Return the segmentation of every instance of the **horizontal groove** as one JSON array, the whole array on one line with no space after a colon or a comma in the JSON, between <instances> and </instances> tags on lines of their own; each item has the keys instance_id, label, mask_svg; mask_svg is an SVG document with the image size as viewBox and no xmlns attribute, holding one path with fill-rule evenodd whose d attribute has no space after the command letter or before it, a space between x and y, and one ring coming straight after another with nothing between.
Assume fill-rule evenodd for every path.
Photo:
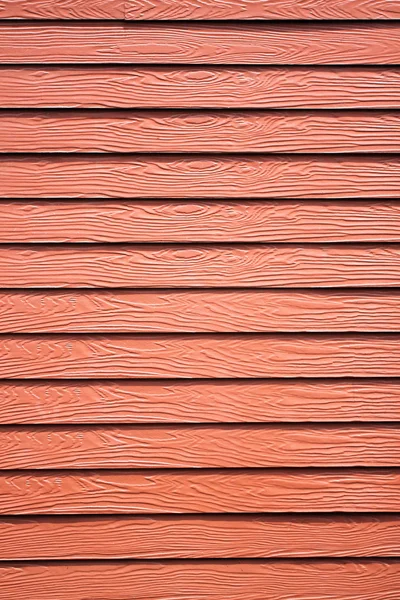
<instances>
[{"instance_id":1,"label":"horizontal groove","mask_svg":"<svg viewBox=\"0 0 400 600\"><path fill-rule=\"evenodd\" d=\"M389 562L393 564L400 563L400 558L391 556L385 557L360 557L352 556L347 558L329 557L303 557L299 558L293 557L255 558L212 558L194 559L180 558L158 559L128 559L124 558L110 559L75 559L15 560L5 561L0 559L0 563L4 568L16 566L19 567L34 565L42 566L47 565L60 565L71 566L103 564L120 564L133 565L138 564L142 565L154 563L156 561L162 564L190 564L197 565L230 564L234 565L245 564L272 564L276 563L299 564L322 563L333 564L348 564L354 562L364 564L384 562ZM113 514L114 517L123 516Z\"/></svg>"},{"instance_id":2,"label":"horizontal groove","mask_svg":"<svg viewBox=\"0 0 400 600\"><path fill-rule=\"evenodd\" d=\"M370 466L345 466L315 467L311 466L303 467L209 467L202 468L186 467L179 467L113 468L111 467L102 469L94 468L83 468L73 469L69 468L23 469L14 469L6 470L0 469L0 475L5 476L20 476L25 477L30 474L40 477L57 474L70 474L71 476L101 474L119 475L135 474L139 475L152 474L190 474L194 475L221 474L225 473L229 474L270 474L289 473L298 474L330 474L334 472L338 474L352 474L356 472L380 474L395 474L400 476L400 465L398 466L386 466L382 467ZM13 516L15 515L2 513L3 517ZM248 515L248 510L243 513L237 513ZM387 510L383 512L398 512ZM181 514L193 514L185 512ZM202 510L199 514L203 514ZM281 514L280 510L277 514ZM284 513L289 512L284 510Z\"/></svg>"},{"instance_id":3,"label":"horizontal groove","mask_svg":"<svg viewBox=\"0 0 400 600\"><path fill-rule=\"evenodd\" d=\"M343 338L355 338L359 339L370 338L376 339L389 338L400 338L400 331L378 332L331 332L327 331L321 332L299 331L301 332L273 331L268 332L189 332L185 333L177 332L171 332L149 333L145 332L131 333L104 333L100 332L92 333L61 333L53 332L31 333L18 332L14 333L0 333L0 340L5 339L34 339L38 338L53 339L67 339L71 338L84 340L89 338L93 339L100 338L104 339L108 338L112 339L117 337L125 339L144 338L154 339L167 338L177 338L208 339L212 338L227 339L232 337L241 339L252 338L282 338L286 339L297 338L315 338L320 339Z\"/></svg>"},{"instance_id":4,"label":"horizontal groove","mask_svg":"<svg viewBox=\"0 0 400 600\"><path fill-rule=\"evenodd\" d=\"M227 107L217 107L213 108L203 107L190 108L190 107L173 108L160 106L152 108L138 107L101 107L87 108L79 106L73 107L24 107L16 108L0 106L0 116L3 114L28 115L33 116L37 113L43 114L47 112L50 116L55 113L59 113L66 116L75 116L79 114L90 116L111 116L116 113L120 113L122 116L127 117L132 113L137 113L144 116L150 112L159 115L166 113L181 113L184 115L190 114L217 113L242 114L265 113L272 113L277 116L281 113L289 113L292 115L302 115L315 113L319 115L324 115L327 113L334 113L339 116L345 113L349 113L355 116L361 113L367 113L373 115L377 113L392 116L396 116L400 114L400 101L399 107L383 108L375 108L377 107L365 108L361 107L331 108L318 107L312 108L289 108L280 107L272 108Z\"/></svg>"},{"instance_id":5,"label":"horizontal groove","mask_svg":"<svg viewBox=\"0 0 400 600\"><path fill-rule=\"evenodd\" d=\"M369 430L378 427L383 427L389 430L400 428L400 418L399 421L394 421L376 420L372 422L358 421L353 421L349 424L342 421L331 421L322 423L317 421L308 421L307 423L295 422L248 422L232 423L228 422L208 423L184 423L180 422L156 423L103 423L66 424L60 423L31 425L24 423L19 425L11 424L0 424L0 431L29 431L33 429L37 431L77 430L94 428L98 430L119 429L140 430L144 428L152 430L182 429L183 430L195 428L198 429L224 429L241 430L245 428L251 430L272 430L288 429L286 430L311 429L316 428L330 430L340 428L346 429L351 428L358 428L361 430Z\"/></svg>"},{"instance_id":6,"label":"horizontal groove","mask_svg":"<svg viewBox=\"0 0 400 600\"><path fill-rule=\"evenodd\" d=\"M216 520L226 519L228 521L246 521L251 519L264 518L280 522L285 522L287 520L301 521L307 519L313 520L334 519L363 519L367 518L383 520L394 518L400 519L400 512L396 511L384 511L380 512L368 511L355 512L350 510L345 512L332 510L332 511L313 513L305 513L256 511L243 513L228 512L220 513L207 511L196 514L180 513L147 513L145 518L155 518L161 521L189 521L194 518ZM34 516L34 520L40 522L46 522L93 521L102 520L106 521L116 516L112 513L90 514L76 514L72 513L54 514L46 514L42 513ZM29 521L31 517L29 515L19 514L15 515L0 515L0 521L8 521L17 523L21 521L25 522ZM133 521L143 519L143 516L135 514L123 514L120 518Z\"/></svg>"}]
</instances>

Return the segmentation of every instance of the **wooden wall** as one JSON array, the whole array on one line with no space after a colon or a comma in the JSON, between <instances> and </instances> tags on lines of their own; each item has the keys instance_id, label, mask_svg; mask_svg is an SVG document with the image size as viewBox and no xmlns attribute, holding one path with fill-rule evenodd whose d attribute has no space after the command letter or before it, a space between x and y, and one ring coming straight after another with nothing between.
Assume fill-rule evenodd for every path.
<instances>
[{"instance_id":1,"label":"wooden wall","mask_svg":"<svg viewBox=\"0 0 400 600\"><path fill-rule=\"evenodd\" d=\"M400 2L392 0L2 0L0 10L0 596L6 600L399 600L400 596L400 66Z\"/></svg>"}]
</instances>

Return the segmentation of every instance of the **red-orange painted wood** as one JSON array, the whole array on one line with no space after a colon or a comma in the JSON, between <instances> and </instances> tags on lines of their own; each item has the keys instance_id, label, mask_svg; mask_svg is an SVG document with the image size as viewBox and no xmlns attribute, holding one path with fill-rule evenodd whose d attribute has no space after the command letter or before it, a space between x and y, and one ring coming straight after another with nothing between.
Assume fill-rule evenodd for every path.
<instances>
[{"instance_id":1,"label":"red-orange painted wood","mask_svg":"<svg viewBox=\"0 0 400 600\"><path fill-rule=\"evenodd\" d=\"M371 67L331 68L289 67L276 68L260 66L256 68L242 67L138 67L57 67L49 65L38 67L0 67L0 107L5 108L164 108L295 108L299 109L322 108L387 108L398 109L400 90L400 69Z\"/></svg>"},{"instance_id":2,"label":"red-orange painted wood","mask_svg":"<svg viewBox=\"0 0 400 600\"><path fill-rule=\"evenodd\" d=\"M0 152L173 152L282 152L303 153L400 152L400 113L382 112L271 112L204 112L193 111L187 112L107 112L75 111L71 112L0 113Z\"/></svg>"},{"instance_id":3,"label":"red-orange painted wood","mask_svg":"<svg viewBox=\"0 0 400 600\"><path fill-rule=\"evenodd\" d=\"M331 157L321 158L314 156L304 158L255 156L223 157L210 156L206 157L171 155L164 157L140 155L135 157L55 158L2 158L0 181L2 188L2 197L18 198L22 195L37 197L153 197L157 195L186 198L223 196L235 198L244 196L314 198L327 198L333 195L338 198L381 197L394 197L400 193L400 161L396 158L381 158L359 157L353 158Z\"/></svg>"},{"instance_id":4,"label":"red-orange painted wood","mask_svg":"<svg viewBox=\"0 0 400 600\"><path fill-rule=\"evenodd\" d=\"M326 600L398 600L400 593L400 564L396 560L364 561L358 559L335 561L330 560L318 561L241 561L152 562L63 562L56 564L13 563L1 565L0 582L8 600L19 600L23 597L45 600L76 600L100 598L106 600L137 597L170 600L207 599L226 600L227 589L231 600L308 600L313 597ZM135 596L126 594L133 589Z\"/></svg>"},{"instance_id":5,"label":"red-orange painted wood","mask_svg":"<svg viewBox=\"0 0 400 600\"><path fill-rule=\"evenodd\" d=\"M110 23L106 24L90 23L6 23L0 24L0 62L6 64L36 63L51 64L131 63L146 64L168 63L181 64L290 64L309 65L396 64L400 62L400 25L395 22L353 22L352 26L334 23L291 24L252 23L162 23Z\"/></svg>"},{"instance_id":6,"label":"red-orange painted wood","mask_svg":"<svg viewBox=\"0 0 400 600\"><path fill-rule=\"evenodd\" d=\"M101 517L81 516L61 517L4 517L0 519L0 542L3 560L88 559L112 559L119 558L148 559L261 558L284 557L356 557L400 556L400 516L375 514L366 516L354 514L350 516L336 515L325 516L273 515L202 515L198 516L176 515Z\"/></svg>"},{"instance_id":7,"label":"red-orange painted wood","mask_svg":"<svg viewBox=\"0 0 400 600\"><path fill-rule=\"evenodd\" d=\"M0 4L0 19L34 19L38 20L47 19L80 20L87 19L124 19L126 0L16 0L3 0ZM389 11L388 18L392 18ZM382 12L382 18L386 18L384 14ZM373 6L371 11L375 12Z\"/></svg>"},{"instance_id":8,"label":"red-orange painted wood","mask_svg":"<svg viewBox=\"0 0 400 600\"><path fill-rule=\"evenodd\" d=\"M0 366L0 378L95 378L99 376L115 378L186 378L331 377L397 377L400 357L400 335L284 334L185 334L121 335L102 336L49 334L44 336L14 335L3 334L0 338L0 348L2 359Z\"/></svg>"},{"instance_id":9,"label":"red-orange painted wood","mask_svg":"<svg viewBox=\"0 0 400 600\"><path fill-rule=\"evenodd\" d=\"M396 425L359 425L354 426L336 425L220 425L117 426L87 427L44 426L11 428L6 426L0 427L0 469L32 469L165 468L298 467L352 467L356 466L377 467L399 466L400 462L400 427Z\"/></svg>"},{"instance_id":10,"label":"red-orange painted wood","mask_svg":"<svg viewBox=\"0 0 400 600\"><path fill-rule=\"evenodd\" d=\"M0 197L7 198L29 197L34 198L97 198L150 198L154 197L183 198L213 198L217 197L238 198L253 196L264 198L397 198L400 194L400 158L358 157L326 157L312 156L302 157L257 155L217 156L211 154L207 156L155 155L141 155L110 157L34 157L0 158Z\"/></svg>"},{"instance_id":11,"label":"red-orange painted wood","mask_svg":"<svg viewBox=\"0 0 400 600\"><path fill-rule=\"evenodd\" d=\"M122 245L118 246L98 245L50 246L12 245L0 247L0 287L38 288L98 288L133 287L144 288L257 287L261 288L282 287L288 288L303 287L369 287L373 286L396 287L400 286L400 246L394 244L374 245L318 244L301 246L293 245L159 245Z\"/></svg>"},{"instance_id":12,"label":"red-orange painted wood","mask_svg":"<svg viewBox=\"0 0 400 600\"><path fill-rule=\"evenodd\" d=\"M126 290L104 291L55 291L46 289L42 291L0 291L0 333L44 333L49 332L82 333L110 332L114 333L163 332L208 332L351 331L398 331L400 320L400 292L386 291L256 290L220 290L136 291Z\"/></svg>"},{"instance_id":13,"label":"red-orange painted wood","mask_svg":"<svg viewBox=\"0 0 400 600\"><path fill-rule=\"evenodd\" d=\"M139 201L64 201L38 200L34 201L4 201L0 203L0 236L3 242L147 242L187 242L369 242L400 242L400 204L399 200L383 201L359 200L319 201L231 200L159 201L153 200Z\"/></svg>"},{"instance_id":14,"label":"red-orange painted wood","mask_svg":"<svg viewBox=\"0 0 400 600\"><path fill-rule=\"evenodd\" d=\"M214 469L208 470L182 469L71 471L4 471L0 473L0 510L2 514L118 514L130 513L145 514L164 513L287 512L361 512L370 511L383 512L400 510L400 469L329 469Z\"/></svg>"},{"instance_id":15,"label":"red-orange painted wood","mask_svg":"<svg viewBox=\"0 0 400 600\"><path fill-rule=\"evenodd\" d=\"M83 19L169 20L210 20L219 19L223 20L234 19L244 20L251 19L302 19L306 20L343 19L380 19L387 20L400 18L400 10L396 0L312 0L272 0L195 0L124 0L56 0L4 0L0 6L0 19L60 19L64 20Z\"/></svg>"},{"instance_id":16,"label":"red-orange painted wood","mask_svg":"<svg viewBox=\"0 0 400 600\"><path fill-rule=\"evenodd\" d=\"M0 381L0 424L31 424L134 423L269 422L299 422L400 421L400 382L396 379L334 379L265 380L260 379L210 380L98 380L18 380Z\"/></svg>"},{"instance_id":17,"label":"red-orange painted wood","mask_svg":"<svg viewBox=\"0 0 400 600\"><path fill-rule=\"evenodd\" d=\"M247 20L258 19L309 20L319 20L393 19L400 19L400 8L397 0L127 0L125 4L126 10L125 18L136 20L226 20L232 19ZM48 4L47 0L41 0L41 4ZM18 0L19 5L23 0Z\"/></svg>"}]
</instances>

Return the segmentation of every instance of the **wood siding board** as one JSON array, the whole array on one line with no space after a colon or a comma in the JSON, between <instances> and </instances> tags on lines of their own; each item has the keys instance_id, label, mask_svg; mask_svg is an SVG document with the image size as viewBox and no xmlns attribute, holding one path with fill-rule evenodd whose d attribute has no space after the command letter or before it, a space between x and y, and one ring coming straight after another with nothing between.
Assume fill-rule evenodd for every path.
<instances>
[{"instance_id":1,"label":"wood siding board","mask_svg":"<svg viewBox=\"0 0 400 600\"><path fill-rule=\"evenodd\" d=\"M400 382L396 379L340 379L268 380L253 379L241 380L166 380L162 381L140 380L38 380L0 380L0 424L39 424L148 423L255 422L299 422L400 421Z\"/></svg>"},{"instance_id":2,"label":"wood siding board","mask_svg":"<svg viewBox=\"0 0 400 600\"><path fill-rule=\"evenodd\" d=\"M284 20L330 20L385 19L400 19L400 8L397 0L266 0L126 0L126 19L138 20L228 20L232 19L245 20L261 19Z\"/></svg>"},{"instance_id":3,"label":"wood siding board","mask_svg":"<svg viewBox=\"0 0 400 600\"><path fill-rule=\"evenodd\" d=\"M354 22L350 28L347 24L329 23L297 23L283 24L258 23L248 24L188 23L170 22L161 24L157 23L62 23L53 24L16 22L12 24L6 22L0 24L0 62L4 64L103 64L107 63L168 64L243 64L278 65L282 64L305 65L387 65L400 63L400 25L396 22Z\"/></svg>"},{"instance_id":4,"label":"wood siding board","mask_svg":"<svg viewBox=\"0 0 400 600\"><path fill-rule=\"evenodd\" d=\"M0 427L0 469L39 469L158 468L306 467L352 467L356 466L377 467L397 467L400 463L400 427L396 425L309 425L305 426L245 425L224 425L119 426L85 427L45 426L33 428L22 427L16 428Z\"/></svg>"},{"instance_id":5,"label":"wood siding board","mask_svg":"<svg viewBox=\"0 0 400 600\"><path fill-rule=\"evenodd\" d=\"M351 108L398 109L400 89L400 68L358 67L340 68L280 67L184 67L69 67L42 66L38 67L0 67L0 108L190 108L257 108L338 109Z\"/></svg>"},{"instance_id":6,"label":"wood siding board","mask_svg":"<svg viewBox=\"0 0 400 600\"><path fill-rule=\"evenodd\" d=\"M242 561L213 562L209 561L189 562L129 562L125 561L111 562L63 562L56 564L12 563L1 567L0 579L8 600L18 600L22 597L33 597L45 600L79 600L101 596L102 600L114 600L116 596L123 597L130 590L134 589L136 594L146 598L151 588L153 597L165 600L185 600L189 598L210 598L221 600L226 598L226 590L230 589L229 596L234 600L293 600L306 600L317 594L325 600L397 600L400 592L400 566L398 562L389 560L373 561L352 560L326 561Z\"/></svg>"},{"instance_id":7,"label":"wood siding board","mask_svg":"<svg viewBox=\"0 0 400 600\"><path fill-rule=\"evenodd\" d=\"M104 291L57 291L48 289L41 291L0 291L0 332L5 333L78 333L105 333L242 332L309 331L313 332L340 331L398 332L400 320L400 291L296 290L291 291L277 290L188 290L136 291L126 290Z\"/></svg>"},{"instance_id":8,"label":"wood siding board","mask_svg":"<svg viewBox=\"0 0 400 600\"><path fill-rule=\"evenodd\" d=\"M0 287L11 288L17 286L21 288L109 288L122 287L153 288L248 287L283 288L316 287L324 288L357 286L362 287L398 287L400 283L400 246L396 244L372 245L329 244L321 245L237 245L186 245L56 246L36 246L4 245L0 247Z\"/></svg>"},{"instance_id":9,"label":"wood siding board","mask_svg":"<svg viewBox=\"0 0 400 600\"><path fill-rule=\"evenodd\" d=\"M0 5L0 19L45 20L86 20L91 19L95 20L102 19L116 20L125 18L125 8L126 0L16 0L3 0Z\"/></svg>"},{"instance_id":10,"label":"wood siding board","mask_svg":"<svg viewBox=\"0 0 400 600\"><path fill-rule=\"evenodd\" d=\"M34 19L38 20L55 19L65 20L96 19L159 20L228 20L233 19L246 20L259 19L286 20L290 19L321 20L329 19L342 20L370 19L387 20L400 18L400 8L395 0L321 0L296 0L279 0L259 2L258 0L186 0L119 0L64 0L55 2L50 0L5 0L0 6L0 19Z\"/></svg>"},{"instance_id":11,"label":"wood siding board","mask_svg":"<svg viewBox=\"0 0 400 600\"><path fill-rule=\"evenodd\" d=\"M0 366L0 378L97 378L100 372L103 377L120 378L244 378L281 377L285 378L312 377L397 377L400 357L400 335L366 334L354 335L326 334L216 334L118 335L106 336L60 335L28 336L3 334L0 339L2 359Z\"/></svg>"},{"instance_id":12,"label":"wood siding board","mask_svg":"<svg viewBox=\"0 0 400 600\"><path fill-rule=\"evenodd\" d=\"M0 547L0 587L7 600L133 600L306 600L397 600L400 596L400 52L400 6L393 0L213 0L0 0Z\"/></svg>"},{"instance_id":13,"label":"wood siding board","mask_svg":"<svg viewBox=\"0 0 400 600\"><path fill-rule=\"evenodd\" d=\"M400 510L400 500L398 492L400 481L400 469L332 469L259 469L255 470L227 469L130 470L72 471L3 471L0 475L0 510L3 515L50 514L114 514L195 513L212 512L216 513L269 512L362 512L369 511L384 512Z\"/></svg>"},{"instance_id":14,"label":"wood siding board","mask_svg":"<svg viewBox=\"0 0 400 600\"><path fill-rule=\"evenodd\" d=\"M255 155L190 156L174 155L135 155L112 157L105 156L87 157L0 157L0 185L2 198L97 198L152 198L156 197L183 198L241 198L245 197L317 199L346 198L397 198L400 194L400 161L398 157L343 156L321 157L312 155L306 157Z\"/></svg>"},{"instance_id":15,"label":"wood siding board","mask_svg":"<svg viewBox=\"0 0 400 600\"><path fill-rule=\"evenodd\" d=\"M170 242L291 242L400 242L400 201L388 201L354 200L327 201L300 201L272 200L258 201L198 200L191 201L128 201L56 201L48 200L0 202L0 236L3 242L21 243L72 242Z\"/></svg>"},{"instance_id":16,"label":"wood siding board","mask_svg":"<svg viewBox=\"0 0 400 600\"><path fill-rule=\"evenodd\" d=\"M177 112L166 111L148 112L108 112L98 113L75 111L71 112L0 113L0 152L33 153L148 152L165 153L188 152L252 152L325 153L400 152L400 113L378 112L278 112L207 112L203 111Z\"/></svg>"},{"instance_id":17,"label":"wood siding board","mask_svg":"<svg viewBox=\"0 0 400 600\"><path fill-rule=\"evenodd\" d=\"M0 522L0 542L3 560L104 559L173 559L309 557L357 557L400 556L400 516L393 514L387 516L378 514L364 515L335 515L322 516L276 515L207 515L191 516L187 515L121 516L117 519L109 516L41 517L1 517Z\"/></svg>"}]
</instances>

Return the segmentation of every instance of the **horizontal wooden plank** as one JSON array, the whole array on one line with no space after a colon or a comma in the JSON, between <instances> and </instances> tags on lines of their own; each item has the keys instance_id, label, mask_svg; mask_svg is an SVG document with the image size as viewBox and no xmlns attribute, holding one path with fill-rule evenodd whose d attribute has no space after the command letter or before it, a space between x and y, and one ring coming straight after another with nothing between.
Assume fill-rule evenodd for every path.
<instances>
[{"instance_id":1,"label":"horizontal wooden plank","mask_svg":"<svg viewBox=\"0 0 400 600\"><path fill-rule=\"evenodd\" d=\"M370 198L397 198L400 193L400 159L396 157L375 157L309 156L305 157L254 155L221 156L143 155L134 156L58 157L0 157L0 185L2 198L83 198L152 198L156 197L179 198L239 198L255 196L261 198Z\"/></svg>"},{"instance_id":2,"label":"horizontal wooden plank","mask_svg":"<svg viewBox=\"0 0 400 600\"><path fill-rule=\"evenodd\" d=\"M213 245L186 245L172 246L168 245L72 246L32 246L7 245L0 246L0 287L39 288L95 288L136 287L140 288L259 287L345 287L354 286L369 287L373 286L398 287L400 283L400 245L318 245L297 245Z\"/></svg>"},{"instance_id":3,"label":"horizontal wooden plank","mask_svg":"<svg viewBox=\"0 0 400 600\"><path fill-rule=\"evenodd\" d=\"M400 201L387 201L356 200L350 201L287 201L283 200L247 201L224 200L166 201L147 200L143 201L74 201L29 200L25 201L0 201L0 236L3 243L78 242L237 242L400 242Z\"/></svg>"},{"instance_id":4,"label":"horizontal wooden plank","mask_svg":"<svg viewBox=\"0 0 400 600\"><path fill-rule=\"evenodd\" d=\"M106 67L93 68L87 67L4 67L0 68L0 108L44 108L48 107L65 108L208 108L358 108L398 108L400 91L400 68L312 68L290 67L286 68L260 67L255 68L241 67Z\"/></svg>"},{"instance_id":5,"label":"horizontal wooden plank","mask_svg":"<svg viewBox=\"0 0 400 600\"><path fill-rule=\"evenodd\" d=\"M33 380L0 381L0 424L30 424L139 423L264 422L388 421L400 421L400 381L383 379L352 379L330 380L307 379L293 380L168 380L161 381L109 380L67 380L37 381Z\"/></svg>"},{"instance_id":6,"label":"horizontal wooden plank","mask_svg":"<svg viewBox=\"0 0 400 600\"><path fill-rule=\"evenodd\" d=\"M117 19L138 20L220 20L237 19L242 20L261 19L284 20L293 19L316 20L332 19L339 20L375 19L382 20L400 18L400 9L396 0L326 0L315 0L311 3L307 0L276 0L272 1L246 0L176 0L106 0L60 0L56 3L50 0L7 0L0 5L0 19L58 19L62 20L85 19Z\"/></svg>"},{"instance_id":7,"label":"horizontal wooden plank","mask_svg":"<svg viewBox=\"0 0 400 600\"><path fill-rule=\"evenodd\" d=\"M110 336L68 335L23 336L3 334L0 338L1 359L0 368L0 378L95 378L99 376L117 378L187 378L330 377L397 377L400 357L400 335L370 334L366 335L314 334L220 334L114 335Z\"/></svg>"},{"instance_id":8,"label":"horizontal wooden plank","mask_svg":"<svg viewBox=\"0 0 400 600\"><path fill-rule=\"evenodd\" d=\"M126 513L149 514L157 513L238 512L319 512L335 511L354 512L372 511L383 512L400 510L400 498L398 492L400 484L400 469L360 469L287 469L213 470L177 469L146 470L58 471L4 471L0 473L0 509L2 514L121 514Z\"/></svg>"},{"instance_id":9,"label":"horizontal wooden plank","mask_svg":"<svg viewBox=\"0 0 400 600\"><path fill-rule=\"evenodd\" d=\"M88 427L44 426L11 428L7 426L0 427L0 469L32 469L165 468L298 467L333 467L346 466L383 467L400 466L400 427L396 425L293 425L225 425L221 425L107 426Z\"/></svg>"},{"instance_id":10,"label":"horizontal wooden plank","mask_svg":"<svg viewBox=\"0 0 400 600\"><path fill-rule=\"evenodd\" d=\"M33 22L29 23L17 22L10 24L4 21L0 26L0 62L4 64L70 64L108 63L169 64L288 64L309 65L396 64L400 62L400 27L398 23L379 22L343 24L339 23L292 23L288 24L254 23L182 23L177 22L159 23L62 23L52 24Z\"/></svg>"},{"instance_id":11,"label":"horizontal wooden plank","mask_svg":"<svg viewBox=\"0 0 400 600\"><path fill-rule=\"evenodd\" d=\"M18 600L22 597L44 600L81 600L85 598L100 598L104 600L114 600L118 598L133 598L127 595L127 590L135 590L135 597L148 598L151 589L151 598L167 600L186 600L190 598L225 600L228 595L233 600L309 600L312 596L327 600L397 600L400 593L400 562L387 560L380 561L345 560L301 561L285 561L271 560L267 562L249 561L150 562L75 562L71 561L52 564L13 563L1 565L0 578L7 600Z\"/></svg>"},{"instance_id":12,"label":"horizontal wooden plank","mask_svg":"<svg viewBox=\"0 0 400 600\"><path fill-rule=\"evenodd\" d=\"M233 19L244 20L261 19L284 20L296 19L313 20L320 20L391 19L400 19L400 8L397 0L311 0L247 0L126 0L126 18L138 20L224 20ZM41 4L50 3L45 0L41 0ZM18 5L22 4L22 0L18 0Z\"/></svg>"},{"instance_id":13,"label":"horizontal wooden plank","mask_svg":"<svg viewBox=\"0 0 400 600\"><path fill-rule=\"evenodd\" d=\"M0 542L3 560L96 559L132 558L137 559L172 559L304 557L400 556L400 515L364 515L300 516L296 515L196 516L183 515L133 516L122 516L117 519L105 516L101 517L38 517L34 518L10 517L0 519Z\"/></svg>"},{"instance_id":14,"label":"horizontal wooden plank","mask_svg":"<svg viewBox=\"0 0 400 600\"><path fill-rule=\"evenodd\" d=\"M375 331L399 331L400 315L400 292L384 291L336 291L306 290L298 291L270 290L232 291L222 290L136 291L126 290L104 291L24 291L0 291L0 333L43 333L110 332L114 333L163 332L241 332L312 331L316 332L333 331Z\"/></svg>"},{"instance_id":15,"label":"horizontal wooden plank","mask_svg":"<svg viewBox=\"0 0 400 600\"><path fill-rule=\"evenodd\" d=\"M125 17L124 0L57 0L57 3L53 0L5 0L0 5L0 19L35 19L39 20L46 19L74 20L87 19L122 19ZM378 18L391 18L389 9L387 17L384 10L382 16Z\"/></svg>"},{"instance_id":16,"label":"horizontal wooden plank","mask_svg":"<svg viewBox=\"0 0 400 600\"><path fill-rule=\"evenodd\" d=\"M120 112L65 111L61 112L25 112L21 113L5 112L0 113L0 152L107 152L286 152L299 153L400 152L400 112L290 112L285 111L279 112L207 112L203 111L175 112L167 111L126 113Z\"/></svg>"}]
</instances>

